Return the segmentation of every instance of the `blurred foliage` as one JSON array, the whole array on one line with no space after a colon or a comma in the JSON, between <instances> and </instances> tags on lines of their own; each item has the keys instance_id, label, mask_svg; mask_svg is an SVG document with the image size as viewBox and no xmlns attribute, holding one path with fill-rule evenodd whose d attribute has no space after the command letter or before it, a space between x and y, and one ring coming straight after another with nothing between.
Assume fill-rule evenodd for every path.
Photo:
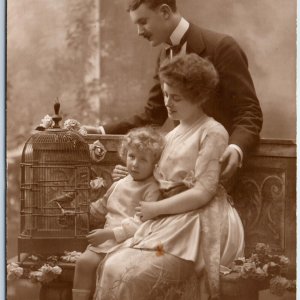
<instances>
[{"instance_id":1,"label":"blurred foliage","mask_svg":"<svg viewBox=\"0 0 300 300\"><path fill-rule=\"evenodd\" d=\"M47 1L44 6L34 0L30 0L26 9L30 15L34 15L32 20L21 16L16 20L24 8L24 4L13 1L8 4L8 26L7 45L8 49L7 64L7 145L10 150L20 143L24 143L40 120L46 114L53 114L53 103L57 97L62 105L61 113L63 118L76 118L82 123L95 123L99 118L99 112L95 107L95 103L90 101L91 96L100 93L99 65L93 61L92 57L98 55L99 47L97 43L99 39L99 33L97 25L99 21L99 13L96 0L79 0ZM26 37L22 36L26 30Z\"/></svg>"},{"instance_id":2,"label":"blurred foliage","mask_svg":"<svg viewBox=\"0 0 300 300\"><path fill-rule=\"evenodd\" d=\"M20 174L20 157L23 145L46 114L54 114L53 105L57 97L61 103L61 114L64 120L68 118L75 118L83 124L95 123L99 118L99 110L95 109L99 104L100 83L99 62L95 57L99 56L99 13L97 0L63 0L48 1L41 3L34 0L29 0L25 2L12 1L8 2L7 61L7 157L7 217L10 221L7 225L8 242L7 246L8 256L16 255L16 236L18 229L19 218ZM23 14L24 10L28 14Z\"/></svg>"}]
</instances>

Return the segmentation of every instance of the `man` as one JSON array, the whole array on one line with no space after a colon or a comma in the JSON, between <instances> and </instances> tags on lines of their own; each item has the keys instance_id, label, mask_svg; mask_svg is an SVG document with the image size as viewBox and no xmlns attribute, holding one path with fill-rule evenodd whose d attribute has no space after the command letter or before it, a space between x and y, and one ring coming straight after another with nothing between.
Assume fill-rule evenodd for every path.
<instances>
[{"instance_id":1,"label":"man","mask_svg":"<svg viewBox=\"0 0 300 300\"><path fill-rule=\"evenodd\" d=\"M136 24L139 36L144 37L154 47L163 44L157 63L157 71L161 62L166 58L187 53L196 53L202 57L207 57L214 65L219 73L220 81L218 92L214 101L207 102L204 107L205 112L221 123L228 131L230 136L229 145L220 160L223 169L222 179L226 181L231 177L242 164L243 158L259 142L259 135L262 125L262 113L248 67L247 56L232 37L201 28L189 22L182 17L176 7L176 0L130 0L128 9L132 22ZM149 124L161 126L167 118L167 113L159 80L156 72L154 79L155 83L150 91L147 103L144 112L117 124L109 124L103 127L95 127L87 126L88 132L93 133L124 134L131 128ZM119 169L118 175L122 176L122 169ZM118 176L116 171L114 175L116 180Z\"/></svg>"}]
</instances>

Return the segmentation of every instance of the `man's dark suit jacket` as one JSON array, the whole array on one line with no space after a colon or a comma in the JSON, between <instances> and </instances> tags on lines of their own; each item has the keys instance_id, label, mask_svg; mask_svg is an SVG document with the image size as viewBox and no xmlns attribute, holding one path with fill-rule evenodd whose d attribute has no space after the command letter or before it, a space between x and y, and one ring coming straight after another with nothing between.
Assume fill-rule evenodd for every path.
<instances>
[{"instance_id":1,"label":"man's dark suit jacket","mask_svg":"<svg viewBox=\"0 0 300 300\"><path fill-rule=\"evenodd\" d=\"M259 135L262 125L262 113L248 67L247 57L235 40L229 36L221 34L208 30L200 28L191 23L187 33L187 44L186 49L187 53L197 53L199 56L208 58L213 63L219 74L220 81L216 97L212 100L205 103L204 110L207 114L223 124L229 133L230 137L229 143L238 145L246 155L259 141ZM163 95L157 72L161 61L166 57L165 49L162 49L158 59L156 74L154 77L155 83L149 93L149 97L143 113L134 116L117 124L109 124L104 127L106 133L111 134L124 134L131 128L143 126L149 124L158 125L162 125L167 118L167 112L164 103Z\"/></svg>"}]
</instances>

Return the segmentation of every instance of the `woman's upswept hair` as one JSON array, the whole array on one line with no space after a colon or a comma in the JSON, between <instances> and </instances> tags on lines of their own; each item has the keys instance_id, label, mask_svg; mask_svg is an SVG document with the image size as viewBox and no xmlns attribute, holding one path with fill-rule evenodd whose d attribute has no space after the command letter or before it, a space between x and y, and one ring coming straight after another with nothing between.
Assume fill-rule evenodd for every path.
<instances>
[{"instance_id":1,"label":"woman's upswept hair","mask_svg":"<svg viewBox=\"0 0 300 300\"><path fill-rule=\"evenodd\" d=\"M170 60L165 60L162 64L159 70L159 75L161 82L177 88L190 102L202 104L215 96L219 79L218 73L212 63L207 59L203 58L196 54L192 53L181 56L176 56Z\"/></svg>"},{"instance_id":2,"label":"woman's upswept hair","mask_svg":"<svg viewBox=\"0 0 300 300\"><path fill-rule=\"evenodd\" d=\"M162 134L158 130L154 128L149 126L150 127L143 127L137 128L130 130L123 140L121 146L119 150L119 154L122 160L126 163L126 160L128 149L134 149L143 152L147 151L151 152L154 156L155 161L156 163L159 159L164 146L164 138Z\"/></svg>"},{"instance_id":3,"label":"woman's upswept hair","mask_svg":"<svg viewBox=\"0 0 300 300\"><path fill-rule=\"evenodd\" d=\"M174 12L176 12L177 8L176 4L176 0L128 0L128 4L127 11L133 11L137 9L142 4L149 6L147 7L153 10L161 5L165 4L169 6L172 10Z\"/></svg>"}]
</instances>

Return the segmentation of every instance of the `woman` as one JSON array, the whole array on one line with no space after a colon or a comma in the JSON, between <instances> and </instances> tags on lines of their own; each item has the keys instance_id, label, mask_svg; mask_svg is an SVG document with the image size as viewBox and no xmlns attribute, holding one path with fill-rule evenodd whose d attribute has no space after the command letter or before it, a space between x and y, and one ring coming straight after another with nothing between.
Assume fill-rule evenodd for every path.
<instances>
[{"instance_id":1,"label":"woman","mask_svg":"<svg viewBox=\"0 0 300 300\"><path fill-rule=\"evenodd\" d=\"M178 291L177 300L182 292L182 287L193 275L195 271L199 274L204 270L206 271L210 296L214 299L219 298L219 265L229 265L235 258L243 255L243 228L237 212L230 204L225 190L219 182L220 168L219 159L228 143L228 135L223 126L205 114L202 108L203 103L213 97L218 81L218 75L210 62L194 54L189 54L172 60L162 66L159 73L163 86L166 105L170 119L181 121L179 125L166 135L166 145L155 171L155 176L159 183L164 196L163 200L151 203L142 202L137 209L141 219L145 221L132 238L125 243L123 247L110 254L98 271L98 279L95 299L152 299L167 299L170 295L169 291ZM192 299L190 294L186 299Z\"/></svg>"}]
</instances>

